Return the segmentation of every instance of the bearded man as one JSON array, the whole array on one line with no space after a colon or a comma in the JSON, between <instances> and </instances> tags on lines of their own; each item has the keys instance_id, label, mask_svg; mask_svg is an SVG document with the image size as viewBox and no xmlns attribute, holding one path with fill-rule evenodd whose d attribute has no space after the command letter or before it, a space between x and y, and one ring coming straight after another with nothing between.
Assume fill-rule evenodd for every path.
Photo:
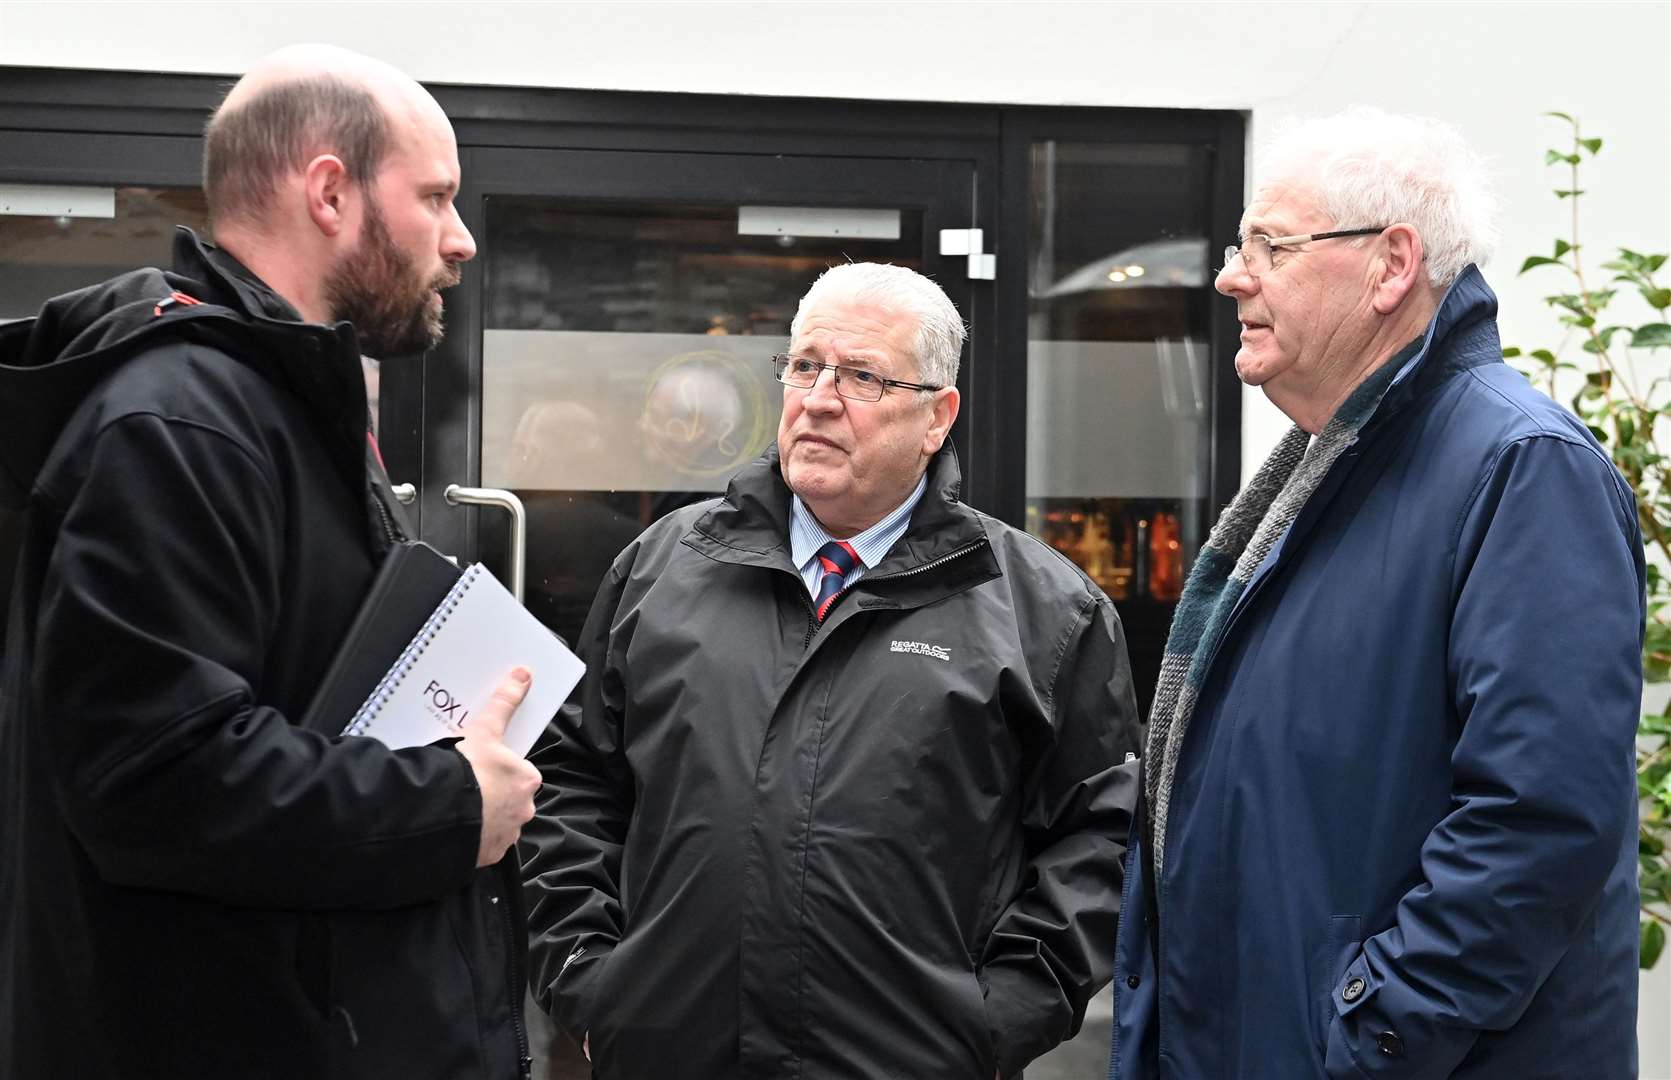
<instances>
[{"instance_id":1,"label":"bearded man","mask_svg":"<svg viewBox=\"0 0 1671 1080\"><path fill-rule=\"evenodd\" d=\"M94 1077L522 1077L529 1053L520 1020L522 936L513 848L540 777L499 739L528 682L511 676L456 745L391 750L371 738L337 736L348 716L311 731L299 722L383 555L408 534L370 439L360 357L418 353L440 340L443 290L476 248L452 204L460 180L456 144L444 112L419 85L386 65L340 50L299 46L262 61L230 91L205 133L205 184L217 245L179 231L173 273L144 269L61 298L0 334L1 495L24 508L24 534L0 696L0 1072L16 1080Z\"/></svg>"}]
</instances>

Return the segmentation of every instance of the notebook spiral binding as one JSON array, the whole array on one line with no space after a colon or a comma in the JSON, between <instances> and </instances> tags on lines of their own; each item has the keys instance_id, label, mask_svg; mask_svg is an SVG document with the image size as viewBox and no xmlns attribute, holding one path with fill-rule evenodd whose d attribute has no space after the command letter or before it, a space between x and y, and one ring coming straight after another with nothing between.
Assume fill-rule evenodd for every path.
<instances>
[{"instance_id":1,"label":"notebook spiral binding","mask_svg":"<svg viewBox=\"0 0 1671 1080\"><path fill-rule=\"evenodd\" d=\"M390 695L400 684L450 616L481 571L481 564L470 565L454 584L367 698L343 732L344 735L363 735L387 703Z\"/></svg>"}]
</instances>

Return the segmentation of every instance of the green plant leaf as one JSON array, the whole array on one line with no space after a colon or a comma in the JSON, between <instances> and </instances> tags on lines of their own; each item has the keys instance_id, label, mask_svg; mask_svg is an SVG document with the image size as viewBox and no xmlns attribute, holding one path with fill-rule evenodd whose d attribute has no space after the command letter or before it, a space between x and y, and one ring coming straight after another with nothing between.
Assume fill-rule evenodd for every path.
<instances>
[{"instance_id":1,"label":"green plant leaf","mask_svg":"<svg viewBox=\"0 0 1671 1080\"><path fill-rule=\"evenodd\" d=\"M1593 355L1598 355L1606 351L1610 346L1612 337L1619 331L1629 328L1617 326L1609 326L1595 332L1594 336L1586 339L1582 344L1582 350ZM1610 386L1610 378L1603 378L1609 373L1603 372L1592 372L1589 377L1590 381L1600 386Z\"/></svg>"},{"instance_id":2,"label":"green plant leaf","mask_svg":"<svg viewBox=\"0 0 1671 1080\"><path fill-rule=\"evenodd\" d=\"M1587 149L1592 156L1598 154L1603 142L1602 138L1578 139L1580 145Z\"/></svg>"},{"instance_id":3,"label":"green plant leaf","mask_svg":"<svg viewBox=\"0 0 1671 1080\"><path fill-rule=\"evenodd\" d=\"M1643 970L1652 968L1658 960L1663 950L1665 942L1665 934L1663 926L1657 921L1650 918L1644 918L1641 923L1639 965Z\"/></svg>"},{"instance_id":4,"label":"green plant leaf","mask_svg":"<svg viewBox=\"0 0 1671 1080\"><path fill-rule=\"evenodd\" d=\"M1533 359L1537 359L1546 365L1553 365L1556 359L1553 353L1546 349L1539 349L1533 351L1530 355Z\"/></svg>"},{"instance_id":5,"label":"green plant leaf","mask_svg":"<svg viewBox=\"0 0 1671 1080\"><path fill-rule=\"evenodd\" d=\"M1666 262L1668 257L1667 254L1655 254L1645 258L1643 268L1646 273L1653 273L1658 271Z\"/></svg>"},{"instance_id":6,"label":"green plant leaf","mask_svg":"<svg viewBox=\"0 0 1671 1080\"><path fill-rule=\"evenodd\" d=\"M1554 240L1554 258L1559 259L1564 255L1570 251L1575 250L1574 246L1561 239Z\"/></svg>"},{"instance_id":7,"label":"green plant leaf","mask_svg":"<svg viewBox=\"0 0 1671 1080\"><path fill-rule=\"evenodd\" d=\"M1571 116L1563 112L1552 111L1542 114L1543 116L1557 118L1567 121L1569 124L1576 123Z\"/></svg>"},{"instance_id":8,"label":"green plant leaf","mask_svg":"<svg viewBox=\"0 0 1671 1080\"><path fill-rule=\"evenodd\" d=\"M1509 346L1502 349L1502 355L1504 359L1511 359L1522 355L1522 351L1519 347Z\"/></svg>"},{"instance_id":9,"label":"green plant leaf","mask_svg":"<svg viewBox=\"0 0 1671 1080\"><path fill-rule=\"evenodd\" d=\"M1523 274L1529 270L1539 266L1548 265L1556 265L1565 266L1557 259L1538 256L1531 256L1526 259L1517 273Z\"/></svg>"},{"instance_id":10,"label":"green plant leaf","mask_svg":"<svg viewBox=\"0 0 1671 1080\"><path fill-rule=\"evenodd\" d=\"M1583 189L1576 189L1566 190L1556 189L1554 193L1557 197L1562 199L1581 195L1585 193Z\"/></svg>"},{"instance_id":11,"label":"green plant leaf","mask_svg":"<svg viewBox=\"0 0 1671 1080\"><path fill-rule=\"evenodd\" d=\"M1671 347L1671 324L1663 323L1649 323L1637 328L1632 335L1630 345L1634 348L1658 348Z\"/></svg>"},{"instance_id":12,"label":"green plant leaf","mask_svg":"<svg viewBox=\"0 0 1671 1080\"><path fill-rule=\"evenodd\" d=\"M1649 305L1657 310L1664 311L1667 307L1671 307L1671 288L1642 287L1640 291L1645 300Z\"/></svg>"}]
</instances>

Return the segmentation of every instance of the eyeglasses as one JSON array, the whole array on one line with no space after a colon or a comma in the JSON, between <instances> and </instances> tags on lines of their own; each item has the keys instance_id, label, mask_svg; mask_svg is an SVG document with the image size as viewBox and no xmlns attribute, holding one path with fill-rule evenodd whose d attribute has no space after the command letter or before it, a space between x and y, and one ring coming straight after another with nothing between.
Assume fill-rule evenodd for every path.
<instances>
[{"instance_id":1,"label":"eyeglasses","mask_svg":"<svg viewBox=\"0 0 1671 1080\"><path fill-rule=\"evenodd\" d=\"M888 388L893 387L932 392L943 388L938 386L886 378L866 369L842 365L825 364L808 358L788 355L776 355L772 359L777 380L787 386L808 389L814 386L824 370L834 371L834 381L837 394L848 399L873 402L880 400Z\"/></svg>"},{"instance_id":2,"label":"eyeglasses","mask_svg":"<svg viewBox=\"0 0 1671 1080\"><path fill-rule=\"evenodd\" d=\"M1310 242L1336 238L1372 235L1383 232L1388 226L1374 227L1274 237L1257 234L1245 238L1241 245L1229 245L1224 251L1224 269L1228 269L1231 262L1240 254L1246 273L1256 278L1273 268L1272 253L1273 248L1298 245Z\"/></svg>"}]
</instances>

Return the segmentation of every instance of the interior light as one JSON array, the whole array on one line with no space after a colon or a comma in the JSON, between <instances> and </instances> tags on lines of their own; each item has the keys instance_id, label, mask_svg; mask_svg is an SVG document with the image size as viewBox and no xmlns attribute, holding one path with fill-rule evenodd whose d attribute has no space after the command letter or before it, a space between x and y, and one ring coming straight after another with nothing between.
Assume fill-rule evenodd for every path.
<instances>
[{"instance_id":1,"label":"interior light","mask_svg":"<svg viewBox=\"0 0 1671 1080\"><path fill-rule=\"evenodd\" d=\"M1116 269L1110 271L1107 276L1109 281L1117 283L1125 281L1128 275L1122 270Z\"/></svg>"},{"instance_id":2,"label":"interior light","mask_svg":"<svg viewBox=\"0 0 1671 1080\"><path fill-rule=\"evenodd\" d=\"M1143 266L1134 264L1126 267L1125 272L1127 276L1134 278L1144 276L1145 270Z\"/></svg>"}]
</instances>

